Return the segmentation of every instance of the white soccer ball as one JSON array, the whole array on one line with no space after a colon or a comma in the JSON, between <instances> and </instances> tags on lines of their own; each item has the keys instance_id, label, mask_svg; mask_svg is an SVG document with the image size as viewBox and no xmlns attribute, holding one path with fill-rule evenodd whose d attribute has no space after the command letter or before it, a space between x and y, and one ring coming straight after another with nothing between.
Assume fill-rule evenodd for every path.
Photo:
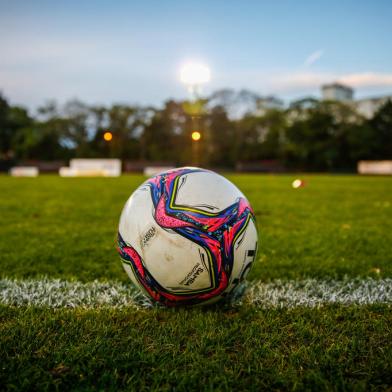
<instances>
[{"instance_id":1,"label":"white soccer ball","mask_svg":"<svg viewBox=\"0 0 392 392\"><path fill-rule=\"evenodd\" d=\"M205 304L215 302L233 293L249 272L256 255L258 236L254 213L246 197L229 181L220 175L204 169L186 167L167 171L149 179L132 194L126 203L120 218L118 238L118 248L124 268L134 284L142 289L146 295L153 300L168 306Z\"/></svg>"}]
</instances>

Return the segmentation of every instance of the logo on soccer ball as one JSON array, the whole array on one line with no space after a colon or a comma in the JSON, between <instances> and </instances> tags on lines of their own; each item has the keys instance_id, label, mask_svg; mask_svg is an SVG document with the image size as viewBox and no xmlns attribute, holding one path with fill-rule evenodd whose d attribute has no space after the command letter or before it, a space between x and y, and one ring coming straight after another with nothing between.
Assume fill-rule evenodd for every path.
<instances>
[{"instance_id":1,"label":"logo on soccer ball","mask_svg":"<svg viewBox=\"0 0 392 392\"><path fill-rule=\"evenodd\" d=\"M255 258L257 247L257 230L253 211L245 196L228 180L212 171L196 168L181 168L166 172L149 179L133 193L125 205L120 219L118 239L118 248L124 268L134 283L138 286L153 300L168 306L185 305L192 305L215 302L235 292L238 285L246 276Z\"/></svg>"}]
</instances>

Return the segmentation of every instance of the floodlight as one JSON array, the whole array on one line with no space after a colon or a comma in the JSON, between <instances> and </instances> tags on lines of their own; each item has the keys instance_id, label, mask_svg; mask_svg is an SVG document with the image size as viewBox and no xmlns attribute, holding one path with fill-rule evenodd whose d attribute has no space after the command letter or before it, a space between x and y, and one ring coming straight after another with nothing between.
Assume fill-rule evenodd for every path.
<instances>
[{"instance_id":1,"label":"floodlight","mask_svg":"<svg viewBox=\"0 0 392 392\"><path fill-rule=\"evenodd\" d=\"M207 83L210 79L210 71L208 67L202 64L198 63L187 63L181 68L180 73L180 81L189 86L195 86Z\"/></svg>"}]
</instances>

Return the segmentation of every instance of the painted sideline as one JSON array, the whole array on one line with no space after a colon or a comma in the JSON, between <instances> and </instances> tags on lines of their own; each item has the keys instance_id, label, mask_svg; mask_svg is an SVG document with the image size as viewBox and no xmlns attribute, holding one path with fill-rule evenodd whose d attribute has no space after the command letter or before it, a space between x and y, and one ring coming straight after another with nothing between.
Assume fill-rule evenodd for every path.
<instances>
[{"instance_id":1,"label":"painted sideline","mask_svg":"<svg viewBox=\"0 0 392 392\"><path fill-rule=\"evenodd\" d=\"M247 283L246 293L242 300L243 303L250 303L261 308L290 308L302 306L307 307L315 307L330 304L358 305L377 304L392 304L392 279L357 278L353 279L345 278L341 280L321 280L317 279L293 280L276 280L268 283L258 282ZM151 307L151 303L136 289L130 283L129 285L118 282L101 282L95 281L86 283L56 279L45 278L40 280L0 279L0 304L12 306L34 306L54 308L72 308L81 307L85 308L112 307L132 307L136 308Z\"/></svg>"}]
</instances>

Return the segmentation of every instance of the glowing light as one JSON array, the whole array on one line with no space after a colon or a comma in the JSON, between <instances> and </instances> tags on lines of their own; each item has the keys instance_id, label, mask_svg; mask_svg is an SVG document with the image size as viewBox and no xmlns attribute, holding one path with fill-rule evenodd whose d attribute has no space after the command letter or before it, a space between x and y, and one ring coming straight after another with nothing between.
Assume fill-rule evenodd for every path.
<instances>
[{"instance_id":1,"label":"glowing light","mask_svg":"<svg viewBox=\"0 0 392 392\"><path fill-rule=\"evenodd\" d=\"M198 63L187 63L181 68L180 73L180 79L184 84L192 86L199 85L209 82L210 78L210 71L208 67L202 64Z\"/></svg>"},{"instance_id":2,"label":"glowing light","mask_svg":"<svg viewBox=\"0 0 392 392\"><path fill-rule=\"evenodd\" d=\"M191 136L193 141L199 141L201 138L201 133L197 131L193 131Z\"/></svg>"},{"instance_id":3,"label":"glowing light","mask_svg":"<svg viewBox=\"0 0 392 392\"><path fill-rule=\"evenodd\" d=\"M107 132L104 133L103 137L105 141L111 141L113 137L112 133L107 131Z\"/></svg>"},{"instance_id":4,"label":"glowing light","mask_svg":"<svg viewBox=\"0 0 392 392\"><path fill-rule=\"evenodd\" d=\"M292 186L294 188L299 188L304 186L304 181L300 179L297 179L293 181Z\"/></svg>"}]
</instances>

